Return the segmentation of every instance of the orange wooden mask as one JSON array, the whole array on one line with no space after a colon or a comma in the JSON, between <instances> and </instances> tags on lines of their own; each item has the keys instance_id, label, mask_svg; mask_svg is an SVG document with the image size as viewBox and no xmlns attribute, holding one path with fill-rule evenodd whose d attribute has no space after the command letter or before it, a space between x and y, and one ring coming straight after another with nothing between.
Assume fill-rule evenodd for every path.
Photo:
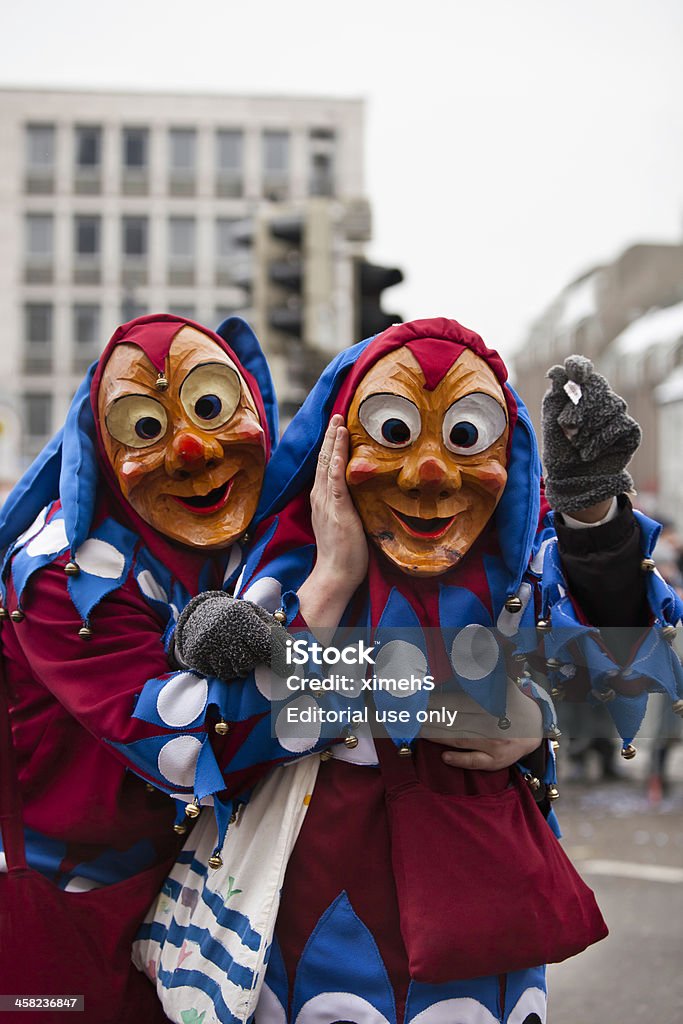
<instances>
[{"instance_id":1,"label":"orange wooden mask","mask_svg":"<svg viewBox=\"0 0 683 1024\"><path fill-rule=\"evenodd\" d=\"M368 536L395 565L412 576L437 576L449 570L464 557L491 517L507 482L506 455L509 431L505 397L496 376L483 359L466 349L432 390L426 390L424 373L413 353L404 346L380 358L361 381L352 400L347 419L352 450L345 477Z\"/></svg>"},{"instance_id":2,"label":"orange wooden mask","mask_svg":"<svg viewBox=\"0 0 683 1024\"><path fill-rule=\"evenodd\" d=\"M166 362L167 389L157 388L158 373L140 347L123 342L114 349L103 372L98 398L98 411L105 450L124 497L141 518L164 535L184 545L210 550L227 547L246 529L257 507L265 466L265 436L250 391L231 357L205 334L187 325L173 339Z\"/></svg>"}]
</instances>

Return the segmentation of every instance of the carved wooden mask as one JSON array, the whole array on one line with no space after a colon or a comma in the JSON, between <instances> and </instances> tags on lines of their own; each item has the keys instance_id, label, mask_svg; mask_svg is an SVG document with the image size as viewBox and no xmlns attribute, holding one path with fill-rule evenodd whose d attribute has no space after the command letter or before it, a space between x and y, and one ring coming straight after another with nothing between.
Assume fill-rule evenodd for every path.
<instances>
[{"instance_id":1,"label":"carved wooden mask","mask_svg":"<svg viewBox=\"0 0 683 1024\"><path fill-rule=\"evenodd\" d=\"M245 530L257 507L265 466L265 436L250 391L230 356L206 335L187 325L174 337L166 363L167 388L162 391L156 385L158 373L141 349L125 342L115 348L103 372L97 403L105 449L124 497L143 520L164 535L184 545L211 550L227 547Z\"/></svg>"},{"instance_id":2,"label":"carved wooden mask","mask_svg":"<svg viewBox=\"0 0 683 1024\"><path fill-rule=\"evenodd\" d=\"M350 434L351 454L345 477L368 536L396 566L414 576L435 576L447 572L464 557L491 517L507 482L506 453L509 433L508 418L502 387L485 361L469 350L464 351L432 390L427 390L424 372L414 354L404 346L380 358L359 383L346 419Z\"/></svg>"}]
</instances>

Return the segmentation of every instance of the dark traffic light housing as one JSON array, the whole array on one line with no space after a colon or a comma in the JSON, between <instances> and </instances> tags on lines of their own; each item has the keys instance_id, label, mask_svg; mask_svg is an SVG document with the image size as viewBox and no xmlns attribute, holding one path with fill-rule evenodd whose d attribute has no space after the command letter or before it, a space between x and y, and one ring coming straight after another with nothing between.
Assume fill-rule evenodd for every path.
<instances>
[{"instance_id":1,"label":"dark traffic light housing","mask_svg":"<svg viewBox=\"0 0 683 1024\"><path fill-rule=\"evenodd\" d=\"M395 313L387 313L382 308L382 292L386 289L402 282L404 278L400 269L372 264L360 257L355 264L355 306L356 334L359 339L369 337L383 331L395 323L402 322L401 316Z\"/></svg>"}]
</instances>

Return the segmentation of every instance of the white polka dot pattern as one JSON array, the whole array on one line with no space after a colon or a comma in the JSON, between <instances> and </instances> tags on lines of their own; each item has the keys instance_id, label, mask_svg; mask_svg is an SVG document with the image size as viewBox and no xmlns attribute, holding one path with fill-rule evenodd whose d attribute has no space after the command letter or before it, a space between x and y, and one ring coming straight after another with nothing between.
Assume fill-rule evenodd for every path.
<instances>
[{"instance_id":1,"label":"white polka dot pattern","mask_svg":"<svg viewBox=\"0 0 683 1024\"><path fill-rule=\"evenodd\" d=\"M401 640L393 640L380 647L375 660L375 676L377 687L398 698L408 697L419 691L420 683L427 671L427 664L424 654L417 646Z\"/></svg>"},{"instance_id":2,"label":"white polka dot pattern","mask_svg":"<svg viewBox=\"0 0 683 1024\"><path fill-rule=\"evenodd\" d=\"M79 547L74 556L74 560L82 571L103 579L119 579L125 568L125 556L111 544L98 538L89 538Z\"/></svg>"},{"instance_id":3,"label":"white polka dot pattern","mask_svg":"<svg viewBox=\"0 0 683 1024\"><path fill-rule=\"evenodd\" d=\"M243 599L248 600L262 607L271 613L277 610L281 606L282 590L280 583L276 579L269 577L262 577L249 587L246 592L242 595Z\"/></svg>"},{"instance_id":4,"label":"white polka dot pattern","mask_svg":"<svg viewBox=\"0 0 683 1024\"><path fill-rule=\"evenodd\" d=\"M465 679L476 680L486 677L496 666L499 656L499 649L496 641L489 628L476 624L470 624L460 631L454 639L451 652L451 660L453 667L458 675Z\"/></svg>"},{"instance_id":5,"label":"white polka dot pattern","mask_svg":"<svg viewBox=\"0 0 683 1024\"><path fill-rule=\"evenodd\" d=\"M433 1004L412 1018L411 1024L442 1024L445 1020L451 1024L497 1024L499 1018L493 1016L490 1010L474 998L465 997L443 1000Z\"/></svg>"},{"instance_id":6,"label":"white polka dot pattern","mask_svg":"<svg viewBox=\"0 0 683 1024\"><path fill-rule=\"evenodd\" d=\"M137 576L137 582L143 594L150 599L168 603L169 597L165 589L158 582L153 575L148 569L143 569Z\"/></svg>"},{"instance_id":7,"label":"white polka dot pattern","mask_svg":"<svg viewBox=\"0 0 683 1024\"><path fill-rule=\"evenodd\" d=\"M182 672L175 675L168 680L160 691L157 698L157 710L160 718L168 726L177 728L187 726L197 718L205 709L208 693L208 684L206 679L191 672Z\"/></svg>"},{"instance_id":8,"label":"white polka dot pattern","mask_svg":"<svg viewBox=\"0 0 683 1024\"><path fill-rule=\"evenodd\" d=\"M68 546L65 524L63 519L50 521L26 546L26 553L32 557L56 554Z\"/></svg>"},{"instance_id":9,"label":"white polka dot pattern","mask_svg":"<svg viewBox=\"0 0 683 1024\"><path fill-rule=\"evenodd\" d=\"M535 1013L540 1020L541 1024L545 1024L546 1018L546 1006L547 998L545 993L537 987L530 987L523 992L520 998L515 1005L507 1019L509 1024L523 1024L527 1017Z\"/></svg>"},{"instance_id":10,"label":"white polka dot pattern","mask_svg":"<svg viewBox=\"0 0 683 1024\"><path fill-rule=\"evenodd\" d=\"M292 688L287 686L286 678L276 675L270 668L260 663L255 669L254 676L257 689L266 700L276 702L284 700L292 696L296 689L300 688L296 680L292 680ZM297 667L293 665L292 670L293 674L297 672Z\"/></svg>"},{"instance_id":11,"label":"white polka dot pattern","mask_svg":"<svg viewBox=\"0 0 683 1024\"><path fill-rule=\"evenodd\" d=\"M172 784L182 787L193 787L196 765L202 745L199 739L193 736L179 736L171 739L161 748L158 757L158 769L162 776Z\"/></svg>"},{"instance_id":12,"label":"white polka dot pattern","mask_svg":"<svg viewBox=\"0 0 683 1024\"><path fill-rule=\"evenodd\" d=\"M352 1021L356 1024L389 1024L386 1017L369 1002L365 999L352 993L334 992L323 992L308 1000L302 1007L296 1019L295 1024L321 1024L328 1021Z\"/></svg>"},{"instance_id":13,"label":"white polka dot pattern","mask_svg":"<svg viewBox=\"0 0 683 1024\"><path fill-rule=\"evenodd\" d=\"M294 753L304 753L314 747L320 735L321 723L314 718L312 722L299 722L290 718L287 714L290 710L295 713L295 718L303 711L317 708L316 700L309 695L304 695L290 702L278 715L275 726L275 734L282 747L287 750Z\"/></svg>"}]
</instances>

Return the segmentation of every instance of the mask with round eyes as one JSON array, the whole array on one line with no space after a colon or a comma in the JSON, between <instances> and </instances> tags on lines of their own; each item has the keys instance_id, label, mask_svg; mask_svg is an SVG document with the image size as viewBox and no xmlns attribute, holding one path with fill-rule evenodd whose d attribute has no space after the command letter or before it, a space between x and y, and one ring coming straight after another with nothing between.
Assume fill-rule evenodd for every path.
<instances>
[{"instance_id":1,"label":"mask with round eyes","mask_svg":"<svg viewBox=\"0 0 683 1024\"><path fill-rule=\"evenodd\" d=\"M189 326L182 328L172 342L167 359L167 387L159 392L157 385L158 374L141 348L124 342L115 348L103 372L97 401L104 447L123 495L139 516L162 534L182 544L211 550L229 546L246 528L255 511L261 488L265 464L264 432L247 385L229 355L199 330Z\"/></svg>"},{"instance_id":2,"label":"mask with round eyes","mask_svg":"<svg viewBox=\"0 0 683 1024\"><path fill-rule=\"evenodd\" d=\"M361 381L352 400L347 419L351 448L346 480L368 535L387 557L404 572L417 576L436 576L448 571L462 559L489 521L507 481L506 456L509 429L504 393L495 375L483 359L466 349L431 390L426 387L425 375L415 355L405 346L380 358Z\"/></svg>"}]
</instances>

